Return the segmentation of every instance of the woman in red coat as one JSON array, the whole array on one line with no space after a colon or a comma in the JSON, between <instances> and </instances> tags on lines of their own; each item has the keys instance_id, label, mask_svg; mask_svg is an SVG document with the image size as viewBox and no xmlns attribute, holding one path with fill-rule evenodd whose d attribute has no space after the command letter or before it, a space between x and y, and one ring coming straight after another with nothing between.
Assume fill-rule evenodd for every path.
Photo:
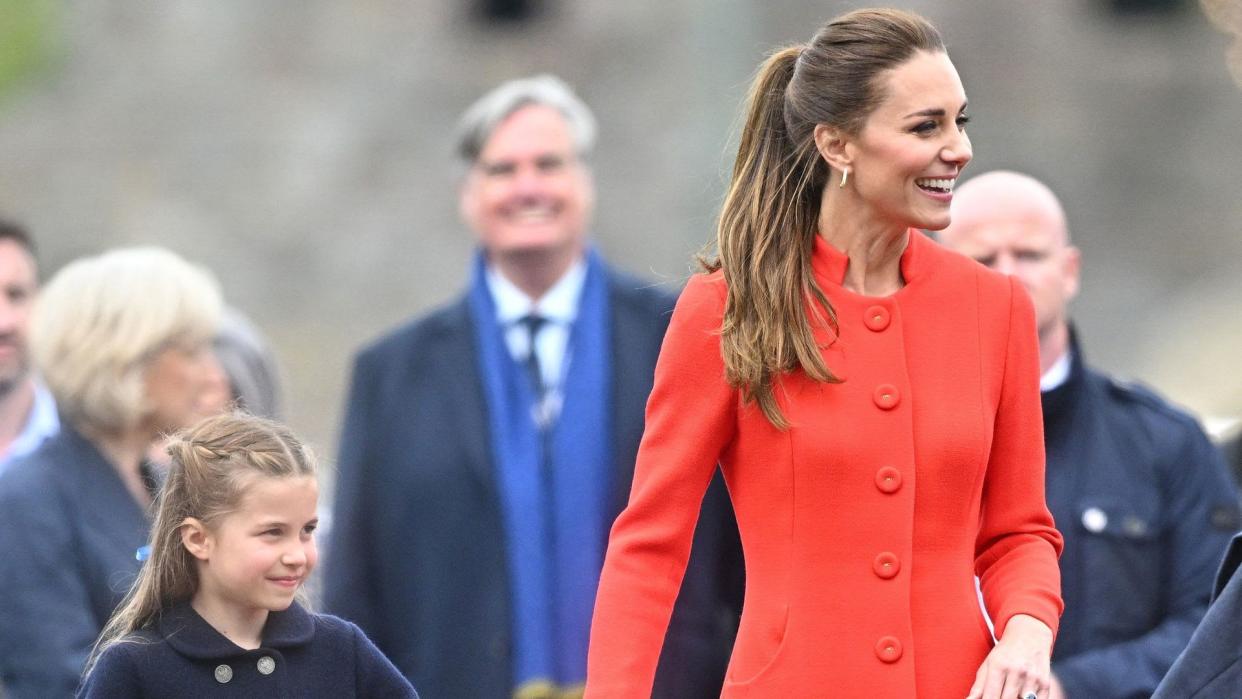
<instances>
[{"instance_id":1,"label":"woman in red coat","mask_svg":"<svg viewBox=\"0 0 1242 699\"><path fill-rule=\"evenodd\" d=\"M745 553L747 582L744 609L722 697L1045 698L1048 691L1050 650L1062 605L1057 562L1062 540L1045 505L1037 349L1032 304L1019 285L937 245L917 230L946 227L954 182L971 158L964 89L935 29L920 17L898 11L858 11L829 22L808 45L779 50L763 65L750 94L747 119L718 231L719 256L690 281L677 305L658 364L629 505L614 525L597 598L588 665L588 698L648 696L662 641L687 558L701 498L719 462L736 511ZM999 642L994 642L978 604L975 575Z\"/></svg>"}]
</instances>

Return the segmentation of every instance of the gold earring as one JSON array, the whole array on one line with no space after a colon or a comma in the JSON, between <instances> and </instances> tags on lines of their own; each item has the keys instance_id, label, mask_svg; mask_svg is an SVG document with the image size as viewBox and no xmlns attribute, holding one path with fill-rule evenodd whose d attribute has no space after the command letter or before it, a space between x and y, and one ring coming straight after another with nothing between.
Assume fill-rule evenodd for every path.
<instances>
[{"instance_id":1,"label":"gold earring","mask_svg":"<svg viewBox=\"0 0 1242 699\"><path fill-rule=\"evenodd\" d=\"M839 188L844 188L847 183L849 175L849 168L843 168L841 179L839 184Z\"/></svg>"}]
</instances>

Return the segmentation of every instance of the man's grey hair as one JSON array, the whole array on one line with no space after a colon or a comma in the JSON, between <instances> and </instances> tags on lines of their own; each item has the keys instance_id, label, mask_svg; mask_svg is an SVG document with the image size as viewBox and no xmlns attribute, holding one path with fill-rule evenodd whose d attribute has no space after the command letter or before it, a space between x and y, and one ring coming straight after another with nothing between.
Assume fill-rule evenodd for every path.
<instances>
[{"instance_id":1,"label":"man's grey hair","mask_svg":"<svg viewBox=\"0 0 1242 699\"><path fill-rule=\"evenodd\" d=\"M497 126L515 112L526 106L537 105L553 108L563 115L572 135L577 156L585 159L592 153L596 137L596 121L591 111L563 80L551 75L546 74L527 78L508 81L490 91L468 108L458 123L456 140L458 156L469 166L475 162Z\"/></svg>"}]
</instances>

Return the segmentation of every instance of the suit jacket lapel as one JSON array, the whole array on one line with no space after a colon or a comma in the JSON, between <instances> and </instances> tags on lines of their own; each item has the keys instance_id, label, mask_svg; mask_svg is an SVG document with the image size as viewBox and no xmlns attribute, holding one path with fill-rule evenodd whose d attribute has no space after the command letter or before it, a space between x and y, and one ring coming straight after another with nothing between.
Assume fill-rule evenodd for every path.
<instances>
[{"instance_id":1,"label":"suit jacket lapel","mask_svg":"<svg viewBox=\"0 0 1242 699\"><path fill-rule=\"evenodd\" d=\"M459 428L458 435L444 435L445 439L460 439L469 470L494 499L497 495L496 475L491 456L491 439L484 390L478 368L476 336L477 330L474 326L466 297L462 299L452 309L446 320L445 332L437 350L442 353L443 365L448 369L441 378L445 385L445 408L453 411L453 423Z\"/></svg>"},{"instance_id":2,"label":"suit jacket lapel","mask_svg":"<svg viewBox=\"0 0 1242 699\"><path fill-rule=\"evenodd\" d=\"M615 467L613 474L612 492L606 512L610 522L622 511L627 503L633 478L637 449L643 433L646 403L652 386L654 365L667 321L660 322L655 297L629 285L639 283L609 270L610 301L612 314L613 430Z\"/></svg>"}]
</instances>

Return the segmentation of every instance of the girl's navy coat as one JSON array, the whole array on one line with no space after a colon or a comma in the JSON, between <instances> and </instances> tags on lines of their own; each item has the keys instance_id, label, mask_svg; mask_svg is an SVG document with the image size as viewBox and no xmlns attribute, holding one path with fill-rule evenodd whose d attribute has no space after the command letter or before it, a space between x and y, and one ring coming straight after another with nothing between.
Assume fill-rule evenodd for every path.
<instances>
[{"instance_id":1,"label":"girl's navy coat","mask_svg":"<svg viewBox=\"0 0 1242 699\"><path fill-rule=\"evenodd\" d=\"M411 685L354 624L332 616L309 613L295 602L286 611L270 613L265 629L262 648L246 651L218 633L187 604L178 606L158 621L153 629L138 632L132 640L111 646L101 657L77 695L90 698L211 696L216 697L418 697Z\"/></svg>"}]
</instances>

